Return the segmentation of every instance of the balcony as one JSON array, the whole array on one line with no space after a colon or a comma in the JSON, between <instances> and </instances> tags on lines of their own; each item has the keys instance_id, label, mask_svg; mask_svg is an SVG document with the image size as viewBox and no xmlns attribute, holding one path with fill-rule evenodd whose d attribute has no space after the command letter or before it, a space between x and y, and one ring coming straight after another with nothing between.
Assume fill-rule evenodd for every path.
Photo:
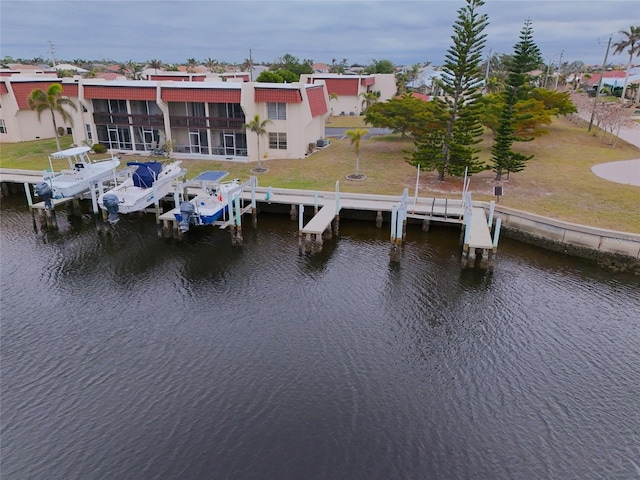
<instances>
[{"instance_id":1,"label":"balcony","mask_svg":"<svg viewBox=\"0 0 640 480\"><path fill-rule=\"evenodd\" d=\"M222 129L228 129L237 130L241 129L245 122L243 118L221 117L207 117L185 116L172 116L170 118L171 127L184 128L199 128Z\"/></svg>"},{"instance_id":2,"label":"balcony","mask_svg":"<svg viewBox=\"0 0 640 480\"><path fill-rule=\"evenodd\" d=\"M162 127L164 123L163 115L130 114L120 113L95 112L93 115L95 125L113 125L126 126L130 125L137 126L158 126Z\"/></svg>"}]
</instances>

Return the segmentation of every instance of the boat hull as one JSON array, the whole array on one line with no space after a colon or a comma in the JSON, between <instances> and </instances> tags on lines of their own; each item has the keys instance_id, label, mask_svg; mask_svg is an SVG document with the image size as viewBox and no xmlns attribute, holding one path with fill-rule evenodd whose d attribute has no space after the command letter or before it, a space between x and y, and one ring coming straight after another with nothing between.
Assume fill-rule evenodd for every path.
<instances>
[{"instance_id":1,"label":"boat hull","mask_svg":"<svg viewBox=\"0 0 640 480\"><path fill-rule=\"evenodd\" d=\"M91 164L83 168L63 170L57 173L46 172L43 176L43 180L51 186L53 198L57 199L64 198L74 197L90 189L93 184L109 179L114 175L116 169L120 162L118 158Z\"/></svg>"},{"instance_id":2,"label":"boat hull","mask_svg":"<svg viewBox=\"0 0 640 480\"><path fill-rule=\"evenodd\" d=\"M104 197L110 194L115 195L118 199L118 213L125 214L143 211L145 209L171 193L173 186L173 181L185 172L179 167L179 161L164 168L150 188L145 188L135 185L132 177L130 177L119 185L101 195L97 201L101 209L107 210L104 204Z\"/></svg>"}]
</instances>

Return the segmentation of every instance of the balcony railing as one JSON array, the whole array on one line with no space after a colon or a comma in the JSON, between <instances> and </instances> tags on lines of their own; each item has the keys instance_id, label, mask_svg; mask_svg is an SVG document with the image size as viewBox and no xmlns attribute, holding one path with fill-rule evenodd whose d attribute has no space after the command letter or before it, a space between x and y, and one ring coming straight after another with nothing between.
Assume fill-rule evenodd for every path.
<instances>
[{"instance_id":1,"label":"balcony railing","mask_svg":"<svg viewBox=\"0 0 640 480\"><path fill-rule=\"evenodd\" d=\"M171 127L184 128L200 128L240 130L245 123L245 118L223 117L178 116L170 116L170 123ZM95 125L144 126L156 126L160 127L164 126L164 120L163 115L159 114L155 115L97 112L96 111L93 115Z\"/></svg>"},{"instance_id":2,"label":"balcony railing","mask_svg":"<svg viewBox=\"0 0 640 480\"><path fill-rule=\"evenodd\" d=\"M154 115L138 114L115 113L95 112L93 115L95 125L123 125L146 126L163 126L164 122L163 115L159 114Z\"/></svg>"},{"instance_id":3,"label":"balcony railing","mask_svg":"<svg viewBox=\"0 0 640 480\"><path fill-rule=\"evenodd\" d=\"M172 116L170 118L170 123L172 127L185 128L195 127L196 128L227 129L241 129L243 124L246 122L242 118L220 117L206 117L184 116Z\"/></svg>"}]
</instances>

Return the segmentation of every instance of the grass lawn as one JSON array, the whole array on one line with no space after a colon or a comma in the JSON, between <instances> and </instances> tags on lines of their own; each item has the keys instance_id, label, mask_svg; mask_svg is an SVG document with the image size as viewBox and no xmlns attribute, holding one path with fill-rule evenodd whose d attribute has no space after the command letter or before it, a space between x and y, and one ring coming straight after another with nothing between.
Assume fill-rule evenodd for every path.
<instances>
[{"instance_id":1,"label":"grass lawn","mask_svg":"<svg viewBox=\"0 0 640 480\"><path fill-rule=\"evenodd\" d=\"M503 179L504 194L500 199L501 205L579 224L640 234L640 187L618 184L599 178L589 168L599 163L640 158L640 149L620 140L614 149L599 137L595 137L583 127L578 127L561 117L550 126L550 133L531 142L518 144L518 149L524 153L536 155L522 172L513 174L508 181ZM405 151L411 149L413 142L395 135L373 137L362 141L360 151L360 172L368 176L365 180L351 181L344 178L355 170L355 152L348 139L332 139L329 146L302 160L264 159L261 163L270 170L258 176L259 185L286 188L333 191L337 180L343 192L389 194L400 195L406 187L413 196L416 182L416 169L405 161ZM0 145L0 167L39 170L48 168L47 154L56 150L55 139ZM419 196L460 198L463 179L450 177L439 183L436 172L420 172ZM229 178L248 179L257 162L243 163L202 160L184 160L183 165L188 171L188 179L206 170L224 170L230 172ZM473 176L470 183L471 196L477 200L493 200L494 172L487 171ZM327 127L362 128L362 117L339 116L330 118ZM482 144L481 158L488 161L490 157L491 137L487 134ZM124 156L122 162L145 158L138 156ZM63 148L70 145L71 137L63 137Z\"/></svg>"}]
</instances>

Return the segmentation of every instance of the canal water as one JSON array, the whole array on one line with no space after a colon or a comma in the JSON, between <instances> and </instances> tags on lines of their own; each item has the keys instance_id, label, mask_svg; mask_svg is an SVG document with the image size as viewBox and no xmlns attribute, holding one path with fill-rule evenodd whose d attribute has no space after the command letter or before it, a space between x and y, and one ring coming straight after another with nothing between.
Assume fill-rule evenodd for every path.
<instances>
[{"instance_id":1,"label":"canal water","mask_svg":"<svg viewBox=\"0 0 640 480\"><path fill-rule=\"evenodd\" d=\"M1 200L1 478L15 479L640 479L640 278L606 271L593 264L503 239L493 274L460 269L459 230L448 228L410 228L400 263L389 263L388 231L367 223L342 220L339 237L326 243L323 253L312 255L298 253L296 223L286 216L260 215L255 231L245 224L244 247L232 247L228 232L211 228L191 233L183 242L157 238L153 217L124 216L112 236L98 234L91 214L72 221L59 213L60 233L36 232L23 198L12 197Z\"/></svg>"}]
</instances>

